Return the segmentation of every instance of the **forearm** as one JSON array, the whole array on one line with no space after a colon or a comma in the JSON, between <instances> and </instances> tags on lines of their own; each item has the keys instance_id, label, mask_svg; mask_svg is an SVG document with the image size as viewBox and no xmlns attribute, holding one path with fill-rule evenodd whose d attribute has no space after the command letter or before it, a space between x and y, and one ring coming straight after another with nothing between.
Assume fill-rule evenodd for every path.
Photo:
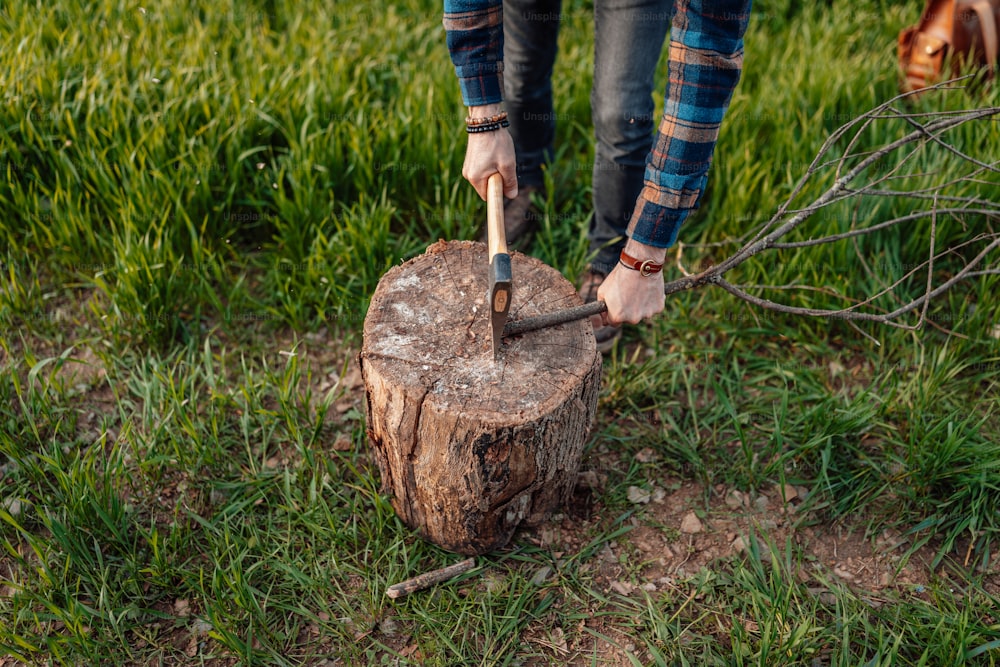
<instances>
[{"instance_id":1,"label":"forearm","mask_svg":"<svg viewBox=\"0 0 1000 667\"><path fill-rule=\"evenodd\" d=\"M749 18L750 0L715 2L708 0L687 0L679 4L672 29L668 64L669 76L663 116L646 168L645 183L628 226L629 238L651 248L667 248L675 242L679 228L690 213L700 204L721 124L741 73L743 58L743 38Z\"/></svg>"},{"instance_id":2,"label":"forearm","mask_svg":"<svg viewBox=\"0 0 1000 667\"><path fill-rule=\"evenodd\" d=\"M487 119L502 112L503 29L501 0L444 0L444 24L448 49L458 77L463 100L468 109L468 117L475 119ZM482 198L486 199L488 178L497 172L503 177L505 197L514 198L518 193L515 156L513 142L505 124L486 131L470 132L462 173Z\"/></svg>"},{"instance_id":3,"label":"forearm","mask_svg":"<svg viewBox=\"0 0 1000 667\"><path fill-rule=\"evenodd\" d=\"M446 32L446 42L457 74L464 103L471 108L499 103L502 99L503 41L502 0L444 0L444 15L443 22Z\"/></svg>"}]
</instances>

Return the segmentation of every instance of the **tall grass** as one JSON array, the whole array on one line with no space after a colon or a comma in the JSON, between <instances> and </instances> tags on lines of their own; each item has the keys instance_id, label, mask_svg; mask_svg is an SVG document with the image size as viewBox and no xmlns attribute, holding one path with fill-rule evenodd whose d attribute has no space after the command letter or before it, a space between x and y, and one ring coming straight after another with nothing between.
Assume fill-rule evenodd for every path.
<instances>
[{"instance_id":1,"label":"tall grass","mask_svg":"<svg viewBox=\"0 0 1000 667\"><path fill-rule=\"evenodd\" d=\"M408 533L383 497L366 452L364 422L348 371L371 293L385 270L440 238L476 238L485 206L461 177L464 112L445 47L439 5L417 0L376 7L356 2L175 0L147 6L113 0L18 1L0 6L0 524L0 648L17 659L42 664L202 664L217 658L247 664L513 664L629 662L633 664L997 664L994 573L1000 507L996 395L1000 370L996 275L967 283L931 306L929 326L916 332L830 322L759 312L716 290L674 295L657 321L626 331L625 344L606 358L599 417L585 463L616 461L578 553L556 553L521 542L487 558L461 581L392 604L382 595L386 585L454 559ZM831 131L896 93L895 34L916 19L916 8L879 1L812 5L774 0L755 3L744 72L719 143L706 198L681 235L685 243L718 243L740 236L777 210ZM626 546L636 524L667 530L630 504L625 490L668 473L698 481L706 508L717 502L716 486L753 491L788 482L811 489L802 522L842 522L873 533L890 526L937 555L924 597L889 590L883 606L828 580L820 597L797 577L806 556L762 533L744 556L723 558L668 591L622 598L594 574L602 548ZM534 254L572 279L585 267L593 146L589 104L592 8L566 1L554 85L559 128ZM924 257L930 226L921 223L848 245L753 258L733 279L748 284L808 284L865 293ZM908 201L867 200L823 209L801 233L827 233L908 211ZM948 135L958 146L988 160L1000 153L996 122L968 125ZM998 105L995 87L930 96L918 109ZM942 152L930 151L907 168L929 180L946 178L960 166ZM939 247L997 223L968 216L939 222ZM880 122L865 134L859 149L877 147L909 130L903 122ZM686 249L688 267L722 258L725 246ZM996 199L995 173L964 190ZM798 292L797 305L833 305L828 296ZM831 182L824 171L805 189L807 198ZM857 253L881 272L868 277Z\"/></svg>"}]
</instances>

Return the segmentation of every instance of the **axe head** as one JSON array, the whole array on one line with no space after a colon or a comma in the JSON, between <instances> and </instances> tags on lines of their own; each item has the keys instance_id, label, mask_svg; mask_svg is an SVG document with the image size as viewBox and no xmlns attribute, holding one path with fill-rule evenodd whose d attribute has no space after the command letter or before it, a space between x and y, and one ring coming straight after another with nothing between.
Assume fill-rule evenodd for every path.
<instances>
[{"instance_id":1,"label":"axe head","mask_svg":"<svg viewBox=\"0 0 1000 667\"><path fill-rule=\"evenodd\" d=\"M490 263L490 279L489 298L494 359L495 360L497 356L504 328L507 321L510 305L512 286L511 259L509 253L499 253L492 256Z\"/></svg>"}]
</instances>

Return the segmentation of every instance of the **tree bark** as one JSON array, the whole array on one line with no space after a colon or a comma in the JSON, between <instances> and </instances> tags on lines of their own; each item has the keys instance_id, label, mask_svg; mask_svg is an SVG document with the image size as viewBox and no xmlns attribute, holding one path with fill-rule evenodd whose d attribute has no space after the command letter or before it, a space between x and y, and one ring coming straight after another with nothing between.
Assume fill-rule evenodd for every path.
<instances>
[{"instance_id":1,"label":"tree bark","mask_svg":"<svg viewBox=\"0 0 1000 667\"><path fill-rule=\"evenodd\" d=\"M382 489L403 521L426 539L452 552L475 555L505 546L519 525L539 524L572 494L585 443L595 414L600 381L601 360L589 321L577 321L505 339L494 361L487 298L489 275L486 247L479 242L440 242L429 247L426 253L386 272L376 289L366 317L360 362L366 389L368 434L382 478ZM535 259L512 252L513 287L510 318L523 317L582 303L574 287L553 269Z\"/></svg>"}]
</instances>

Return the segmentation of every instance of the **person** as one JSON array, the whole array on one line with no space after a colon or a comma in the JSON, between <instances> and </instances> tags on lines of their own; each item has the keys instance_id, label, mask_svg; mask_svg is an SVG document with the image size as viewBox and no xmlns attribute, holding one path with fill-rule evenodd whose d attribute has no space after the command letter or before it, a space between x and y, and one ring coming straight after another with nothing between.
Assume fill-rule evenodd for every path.
<instances>
[{"instance_id":1,"label":"person","mask_svg":"<svg viewBox=\"0 0 1000 667\"><path fill-rule=\"evenodd\" d=\"M599 349L610 350L624 323L637 323L662 311L665 305L662 265L682 223L700 203L722 121L742 71L744 38L752 0L594 0L594 72L591 104L596 146L592 175L593 208L588 231L592 259L580 289L585 300L604 299L608 311L594 322ZM561 20L561 0L444 0L444 23L447 44L467 113L468 142L462 174L485 200L487 179L498 171L503 178L508 236L512 245L535 224L529 198L543 187L543 168L552 160L555 120L551 81ZM668 74L663 115L654 133L653 78L669 28Z\"/></svg>"}]
</instances>

